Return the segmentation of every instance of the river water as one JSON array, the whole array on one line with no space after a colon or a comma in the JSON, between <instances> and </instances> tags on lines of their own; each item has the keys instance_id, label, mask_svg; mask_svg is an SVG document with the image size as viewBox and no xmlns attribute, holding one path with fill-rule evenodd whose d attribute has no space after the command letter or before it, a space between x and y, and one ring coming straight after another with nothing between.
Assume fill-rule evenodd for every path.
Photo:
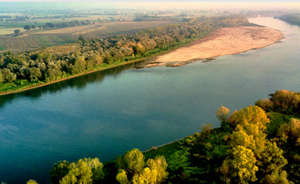
<instances>
[{"instance_id":1,"label":"river water","mask_svg":"<svg viewBox=\"0 0 300 184\"><path fill-rule=\"evenodd\" d=\"M31 178L40 183L50 183L50 171L53 164L60 160L67 160L72 162L84 157L98 157L102 162L110 160L133 148L144 150L170 142L200 131L202 125L210 123L215 127L220 125L214 113L222 104L233 111L251 105L258 99L268 98L268 94L273 93L278 89L300 91L300 54L300 28L272 18L251 18L251 22L271 27L280 30L286 37L280 42L258 50L253 50L239 54L219 57L213 61L204 63L200 61L181 67L161 67L138 69L133 69L134 64L105 71L91 74L26 92L0 97L0 180L9 184L24 183Z\"/></svg>"}]
</instances>

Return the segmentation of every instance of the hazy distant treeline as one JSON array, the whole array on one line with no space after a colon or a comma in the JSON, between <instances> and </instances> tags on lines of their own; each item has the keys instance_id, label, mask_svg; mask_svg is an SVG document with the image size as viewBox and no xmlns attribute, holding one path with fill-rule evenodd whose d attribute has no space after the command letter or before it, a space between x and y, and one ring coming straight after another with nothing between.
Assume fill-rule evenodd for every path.
<instances>
[{"instance_id":1,"label":"hazy distant treeline","mask_svg":"<svg viewBox=\"0 0 300 184\"><path fill-rule=\"evenodd\" d=\"M273 18L276 18L291 24L300 26L300 14L288 14L284 15L275 17Z\"/></svg>"}]
</instances>

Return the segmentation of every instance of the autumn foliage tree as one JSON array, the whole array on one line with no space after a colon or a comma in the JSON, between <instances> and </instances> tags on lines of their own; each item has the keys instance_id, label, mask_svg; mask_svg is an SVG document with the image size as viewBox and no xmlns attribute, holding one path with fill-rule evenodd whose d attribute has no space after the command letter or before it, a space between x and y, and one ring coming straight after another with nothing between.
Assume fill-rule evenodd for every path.
<instances>
[{"instance_id":1,"label":"autumn foliage tree","mask_svg":"<svg viewBox=\"0 0 300 184\"><path fill-rule=\"evenodd\" d=\"M167 178L168 174L166 171L168 165L164 157L162 156L157 157L153 159L148 159L146 163L144 161L144 157L142 153L137 149L133 149L133 150L126 152L124 156L123 157L118 159L118 162L119 172L116 177L116 180L121 184L142 184L146 183L153 184L157 184L162 182Z\"/></svg>"},{"instance_id":2,"label":"autumn foliage tree","mask_svg":"<svg viewBox=\"0 0 300 184\"><path fill-rule=\"evenodd\" d=\"M98 181L104 178L103 168L103 164L100 162L98 158L90 159L92 158L83 158L85 159L80 159L76 162L68 163L67 161L63 161L53 165L51 173L51 178L53 183L66 184L75 184L80 183L91 184L95 181Z\"/></svg>"},{"instance_id":3,"label":"autumn foliage tree","mask_svg":"<svg viewBox=\"0 0 300 184\"><path fill-rule=\"evenodd\" d=\"M270 122L264 110L257 106L250 106L237 111L233 112L228 122L233 131L229 136L228 146L230 147L228 157L224 160L222 165L219 170L223 175L223 180L227 183L246 183L253 182L257 180L261 181L265 181L265 183L271 183L275 181L282 181L284 184L288 181L286 177L286 172L283 167L287 164L287 160L283 157L283 153L281 149L277 147L276 143L273 143L266 139L266 135L265 131L268 123Z\"/></svg>"}]
</instances>

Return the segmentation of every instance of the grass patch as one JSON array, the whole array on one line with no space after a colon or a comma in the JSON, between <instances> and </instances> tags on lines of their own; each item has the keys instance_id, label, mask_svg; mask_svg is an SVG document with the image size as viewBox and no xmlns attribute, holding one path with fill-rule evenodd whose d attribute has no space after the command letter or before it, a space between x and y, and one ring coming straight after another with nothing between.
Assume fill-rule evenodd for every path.
<instances>
[{"instance_id":1,"label":"grass patch","mask_svg":"<svg viewBox=\"0 0 300 184\"><path fill-rule=\"evenodd\" d=\"M10 83L4 83L0 85L0 90L1 92L14 91L22 90L26 88L38 85L45 83L41 81L37 82L29 82L25 79L19 79L15 81Z\"/></svg>"},{"instance_id":2,"label":"grass patch","mask_svg":"<svg viewBox=\"0 0 300 184\"><path fill-rule=\"evenodd\" d=\"M289 123L291 118L300 118L293 115L289 115L276 112L271 112L267 113L270 120L270 122L267 126L267 131L269 139L271 137L275 137L280 126L285 123Z\"/></svg>"},{"instance_id":3,"label":"grass patch","mask_svg":"<svg viewBox=\"0 0 300 184\"><path fill-rule=\"evenodd\" d=\"M158 156L163 155L166 159L167 161L170 160L170 156L177 151L181 150L180 149L180 146L179 141L175 141L175 142L170 143L157 148L153 147L153 148L149 150L144 152L144 155L147 161L148 158L155 158L153 157Z\"/></svg>"}]
</instances>

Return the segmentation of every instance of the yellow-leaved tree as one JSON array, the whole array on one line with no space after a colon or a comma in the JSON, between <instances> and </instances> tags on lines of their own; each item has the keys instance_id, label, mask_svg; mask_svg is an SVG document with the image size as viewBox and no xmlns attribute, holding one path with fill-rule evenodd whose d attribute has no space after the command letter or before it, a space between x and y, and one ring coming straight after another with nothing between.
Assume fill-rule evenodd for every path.
<instances>
[{"instance_id":1,"label":"yellow-leaved tree","mask_svg":"<svg viewBox=\"0 0 300 184\"><path fill-rule=\"evenodd\" d=\"M168 174L166 171L168 165L164 157L165 156L160 156L153 159L148 159L145 165L144 158L144 157L142 153L137 149L133 149L133 150L126 152L124 156L123 157L119 159L119 172L117 176L116 175L116 180L121 184L156 184L161 183L167 178Z\"/></svg>"},{"instance_id":2,"label":"yellow-leaved tree","mask_svg":"<svg viewBox=\"0 0 300 184\"><path fill-rule=\"evenodd\" d=\"M270 122L264 110L257 106L250 106L234 112L229 118L228 123L232 130L232 132L229 136L228 143L229 149L227 158L223 162L223 163L219 170L223 175L222 179L227 183L245 183L252 182L256 180L263 181L266 183L279 183L276 181L284 182L282 183L288 182L286 173L283 168L287 164L287 160L283 156L283 152L276 144L269 141L266 137L265 131L269 122Z\"/></svg>"}]
</instances>

